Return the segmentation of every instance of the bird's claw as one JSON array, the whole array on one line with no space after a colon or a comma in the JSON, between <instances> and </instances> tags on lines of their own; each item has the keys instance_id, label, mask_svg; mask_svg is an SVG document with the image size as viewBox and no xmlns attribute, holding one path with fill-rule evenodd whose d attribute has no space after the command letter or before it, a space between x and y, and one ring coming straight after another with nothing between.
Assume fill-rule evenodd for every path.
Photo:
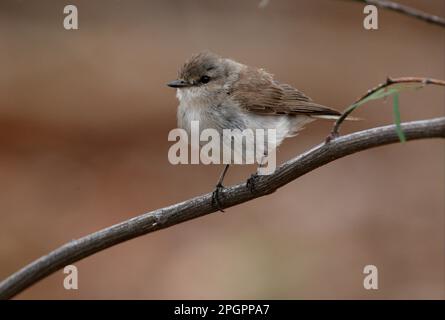
<instances>
[{"instance_id":1,"label":"bird's claw","mask_svg":"<svg viewBox=\"0 0 445 320\"><path fill-rule=\"evenodd\" d=\"M218 183L215 188L215 189L212 194L212 204L214 204L220 212L224 212L224 210L222 208L221 204L219 200L219 194L225 187L220 183Z\"/></svg>"},{"instance_id":2,"label":"bird's claw","mask_svg":"<svg viewBox=\"0 0 445 320\"><path fill-rule=\"evenodd\" d=\"M255 173L254 174L253 173L249 179L247 179L246 186L250 191L252 193L254 193L256 190L255 186L255 182L259 174Z\"/></svg>"}]
</instances>

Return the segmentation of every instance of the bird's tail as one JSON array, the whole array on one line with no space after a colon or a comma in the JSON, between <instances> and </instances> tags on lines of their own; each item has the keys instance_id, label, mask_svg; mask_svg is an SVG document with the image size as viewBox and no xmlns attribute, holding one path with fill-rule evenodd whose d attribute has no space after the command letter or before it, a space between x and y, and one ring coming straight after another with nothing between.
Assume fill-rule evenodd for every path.
<instances>
[{"instance_id":1,"label":"bird's tail","mask_svg":"<svg viewBox=\"0 0 445 320\"><path fill-rule=\"evenodd\" d=\"M337 120L340 118L341 114L339 115L311 115L312 118L321 119L333 120ZM361 118L348 116L345 120L353 121L357 121L364 120Z\"/></svg>"}]
</instances>

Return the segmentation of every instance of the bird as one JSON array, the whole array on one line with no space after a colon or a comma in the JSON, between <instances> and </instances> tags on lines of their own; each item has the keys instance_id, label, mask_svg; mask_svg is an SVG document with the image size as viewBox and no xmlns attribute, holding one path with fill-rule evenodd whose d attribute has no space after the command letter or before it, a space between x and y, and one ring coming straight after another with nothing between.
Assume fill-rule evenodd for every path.
<instances>
[{"instance_id":1,"label":"bird","mask_svg":"<svg viewBox=\"0 0 445 320\"><path fill-rule=\"evenodd\" d=\"M179 70L177 79L168 83L168 86L176 89L176 96L179 101L177 112L177 119L178 127L190 134L192 121L199 121L200 130L211 128L216 130L222 137L224 129L237 129L241 130L250 129L274 129L276 134L273 145L274 150L287 138L296 136L305 125L317 119L338 119L340 112L315 102L301 91L288 84L277 81L272 74L261 68L252 67L208 51L204 51L192 55L182 66ZM212 196L214 202L218 209L222 211L219 199L219 194L224 187L223 181L230 164L226 164L219 178ZM254 182L257 175L255 172L246 184L253 193Z\"/></svg>"}]
</instances>

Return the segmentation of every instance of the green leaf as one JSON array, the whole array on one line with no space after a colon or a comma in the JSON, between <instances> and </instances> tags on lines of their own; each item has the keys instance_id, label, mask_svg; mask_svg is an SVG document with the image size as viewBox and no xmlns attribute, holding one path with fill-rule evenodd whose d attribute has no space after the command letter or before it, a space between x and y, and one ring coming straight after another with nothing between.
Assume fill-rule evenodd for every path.
<instances>
[{"instance_id":1,"label":"green leaf","mask_svg":"<svg viewBox=\"0 0 445 320\"><path fill-rule=\"evenodd\" d=\"M393 105L394 121L396 126L396 130L400 140L402 143L406 141L406 137L401 127L400 113L399 106L399 92L406 89L412 89L416 90L424 87L424 84L414 83L394 83L380 89L374 92L365 98L349 106L345 111L346 115L350 113L362 105L369 101L384 98L391 95L393 96Z\"/></svg>"},{"instance_id":2,"label":"green leaf","mask_svg":"<svg viewBox=\"0 0 445 320\"><path fill-rule=\"evenodd\" d=\"M399 107L399 93L397 92L393 94L393 106L394 120L396 127L396 131L400 141L402 143L406 142L406 138L401 126L401 119Z\"/></svg>"}]
</instances>

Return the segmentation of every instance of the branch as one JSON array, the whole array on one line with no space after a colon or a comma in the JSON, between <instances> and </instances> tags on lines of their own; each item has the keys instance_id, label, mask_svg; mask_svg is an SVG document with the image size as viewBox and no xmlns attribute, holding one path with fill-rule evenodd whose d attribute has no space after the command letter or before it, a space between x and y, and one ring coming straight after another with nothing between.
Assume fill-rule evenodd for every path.
<instances>
[{"instance_id":1,"label":"branch","mask_svg":"<svg viewBox=\"0 0 445 320\"><path fill-rule=\"evenodd\" d=\"M355 101L352 105L348 107L336 121L332 130L330 134L326 140L328 142L339 135L339 130L340 126L349 115L357 108L359 104L364 102L368 98L382 89L387 90L391 86L395 85L408 84L419 84L423 86L428 85L432 85L445 86L445 81L437 79L420 77L405 77L395 78L387 77L386 81L367 91L367 93L362 96Z\"/></svg>"},{"instance_id":2,"label":"branch","mask_svg":"<svg viewBox=\"0 0 445 320\"><path fill-rule=\"evenodd\" d=\"M9 299L44 278L67 265L71 264L93 254L133 238L162 229L218 211L219 209L212 204L212 194L208 193L174 205L143 214L68 243L29 264L0 283L0 299ZM397 142L398 138L394 124L389 126L374 128L339 137L329 143L321 144L281 165L273 174L266 176L259 176L255 183L255 189L253 193L246 186L246 182L223 189L220 194L220 203L222 208L228 208L271 193L301 176L315 169L335 160L360 151ZM407 140L430 138L445 138L445 117L412 122L402 124Z\"/></svg>"},{"instance_id":3,"label":"branch","mask_svg":"<svg viewBox=\"0 0 445 320\"><path fill-rule=\"evenodd\" d=\"M398 12L399 13L407 15L424 21L429 23L438 25L445 28L445 18L426 13L417 9L391 1L383 0L357 0L355 1L363 2L367 4L373 5Z\"/></svg>"}]
</instances>

